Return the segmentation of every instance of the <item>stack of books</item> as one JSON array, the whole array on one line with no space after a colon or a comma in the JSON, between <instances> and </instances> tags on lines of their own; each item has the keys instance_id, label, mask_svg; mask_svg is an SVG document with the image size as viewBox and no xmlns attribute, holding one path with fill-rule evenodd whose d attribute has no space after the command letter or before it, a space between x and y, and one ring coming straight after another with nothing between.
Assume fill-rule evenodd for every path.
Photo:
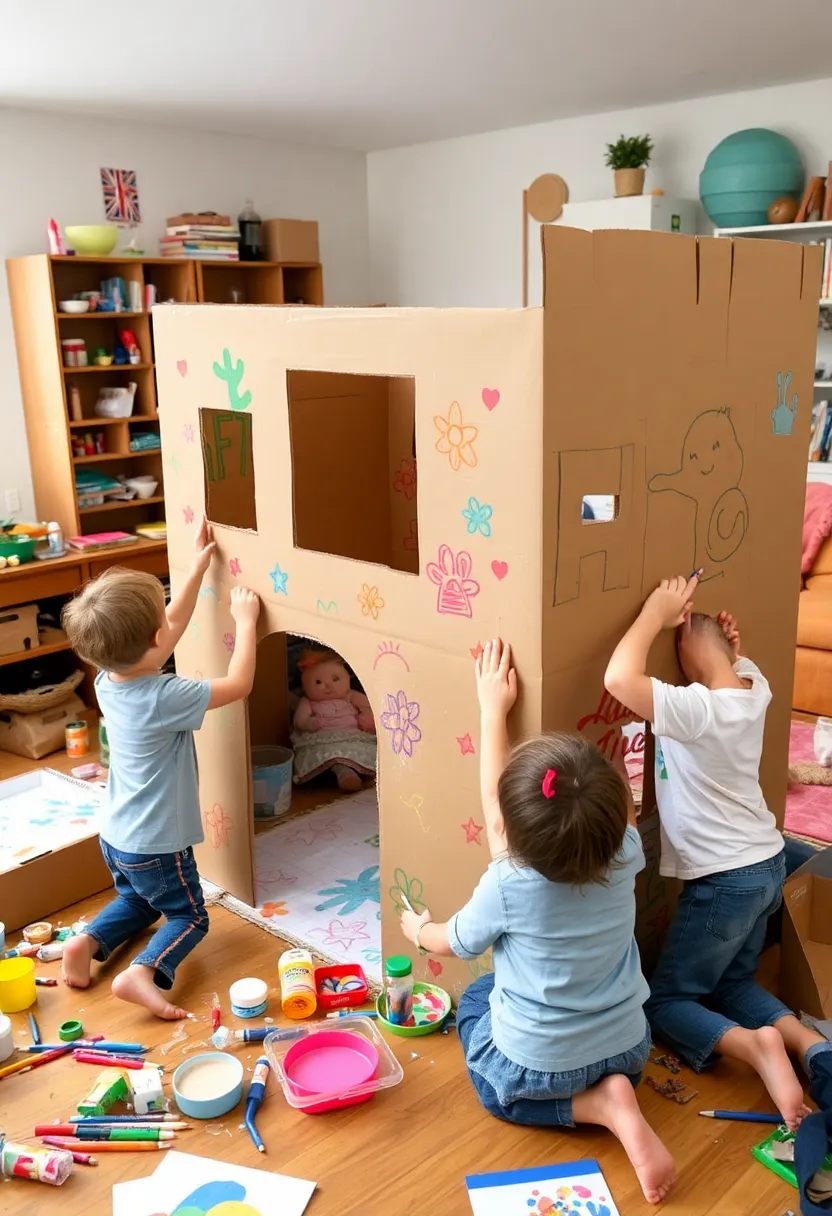
<instances>
[{"instance_id":1,"label":"stack of books","mask_svg":"<svg viewBox=\"0 0 832 1216\"><path fill-rule=\"evenodd\" d=\"M160 238L160 252L163 257L187 258L216 261L239 261L239 231L228 215L208 214L187 214L167 218L166 236Z\"/></svg>"},{"instance_id":2,"label":"stack of books","mask_svg":"<svg viewBox=\"0 0 832 1216\"><path fill-rule=\"evenodd\" d=\"M115 548L126 545L135 544L136 540L135 535L120 531L114 531L91 534L69 538L68 543L70 547L80 551L95 551L103 549Z\"/></svg>"}]
</instances>

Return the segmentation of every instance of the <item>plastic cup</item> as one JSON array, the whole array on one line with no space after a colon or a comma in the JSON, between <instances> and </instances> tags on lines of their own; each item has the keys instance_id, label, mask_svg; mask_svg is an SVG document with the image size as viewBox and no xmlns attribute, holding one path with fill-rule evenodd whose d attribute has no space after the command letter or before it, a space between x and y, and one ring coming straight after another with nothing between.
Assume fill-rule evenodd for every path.
<instances>
[{"instance_id":1,"label":"plastic cup","mask_svg":"<svg viewBox=\"0 0 832 1216\"><path fill-rule=\"evenodd\" d=\"M8 959L0 960L0 1012L7 1014L19 1012L28 1009L35 1003L37 995L34 960L28 956Z\"/></svg>"}]
</instances>

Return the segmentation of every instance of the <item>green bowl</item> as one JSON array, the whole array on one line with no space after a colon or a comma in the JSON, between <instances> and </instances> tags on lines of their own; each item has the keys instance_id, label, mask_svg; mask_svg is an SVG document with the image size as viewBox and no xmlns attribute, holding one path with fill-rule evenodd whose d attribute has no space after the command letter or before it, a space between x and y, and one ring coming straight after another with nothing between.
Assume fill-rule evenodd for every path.
<instances>
[{"instance_id":1,"label":"green bowl","mask_svg":"<svg viewBox=\"0 0 832 1216\"><path fill-rule=\"evenodd\" d=\"M414 990L413 1024L400 1025L389 1022L385 1016L386 1002L383 992L377 997L376 1006L378 1020L385 1029L398 1036L407 1038L420 1037L433 1033L440 1029L451 1011L452 1005L451 997L444 989L432 984L415 982ZM422 1003L419 998L428 993L441 1002L441 1009L426 1002ZM427 1021L428 1016L437 1015L435 1020Z\"/></svg>"},{"instance_id":2,"label":"green bowl","mask_svg":"<svg viewBox=\"0 0 832 1216\"><path fill-rule=\"evenodd\" d=\"M21 564L32 561L36 544L36 538L25 536L10 536L0 535L0 556L7 558L14 555L18 557Z\"/></svg>"},{"instance_id":3,"label":"green bowl","mask_svg":"<svg viewBox=\"0 0 832 1216\"><path fill-rule=\"evenodd\" d=\"M75 250L76 254L83 256L105 256L111 253L118 241L118 229L111 225L82 225L66 227L64 231L69 247Z\"/></svg>"}]
</instances>

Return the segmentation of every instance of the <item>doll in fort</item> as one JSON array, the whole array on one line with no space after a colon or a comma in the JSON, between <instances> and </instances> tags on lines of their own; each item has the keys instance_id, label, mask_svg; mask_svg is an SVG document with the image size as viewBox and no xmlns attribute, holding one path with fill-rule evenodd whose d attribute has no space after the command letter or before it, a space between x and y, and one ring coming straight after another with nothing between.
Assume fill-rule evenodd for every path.
<instances>
[{"instance_id":1,"label":"doll in fort","mask_svg":"<svg viewBox=\"0 0 832 1216\"><path fill-rule=\"evenodd\" d=\"M376 749L375 724L370 704L364 693L352 689L348 670L338 655L330 651L309 649L303 652L298 663L304 695L301 699L294 714L292 740L295 755L294 776L295 783L303 783L324 772L332 770L340 789L355 792L362 788L362 777L374 777L376 769Z\"/></svg>"}]
</instances>

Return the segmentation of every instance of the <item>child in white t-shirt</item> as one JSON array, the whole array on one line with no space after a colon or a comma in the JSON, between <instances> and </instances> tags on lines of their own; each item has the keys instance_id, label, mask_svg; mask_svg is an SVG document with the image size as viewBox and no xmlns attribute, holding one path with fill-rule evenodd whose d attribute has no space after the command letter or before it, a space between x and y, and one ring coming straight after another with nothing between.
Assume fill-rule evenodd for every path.
<instances>
[{"instance_id":1,"label":"child in white t-shirt","mask_svg":"<svg viewBox=\"0 0 832 1216\"><path fill-rule=\"evenodd\" d=\"M662 831L661 875L678 878L685 884L651 984L651 996L646 1008L654 1032L680 1053L695 1070L702 1070L720 1054L745 1060L757 1071L787 1124L794 1129L806 1112L801 1085L788 1057L787 1049L803 1061L828 1045L823 1037L802 1026L789 1009L757 983L755 977L769 916L780 907L785 876L784 843L758 782L766 714L772 694L759 668L739 654L739 636L732 616L723 612L718 619L690 611L698 577L665 580L647 600L637 620L618 645L607 668L605 683L609 693L652 724L656 740L656 791ZM646 676L648 653L658 633L676 627L678 658L689 685L677 687Z\"/></svg>"}]
</instances>

